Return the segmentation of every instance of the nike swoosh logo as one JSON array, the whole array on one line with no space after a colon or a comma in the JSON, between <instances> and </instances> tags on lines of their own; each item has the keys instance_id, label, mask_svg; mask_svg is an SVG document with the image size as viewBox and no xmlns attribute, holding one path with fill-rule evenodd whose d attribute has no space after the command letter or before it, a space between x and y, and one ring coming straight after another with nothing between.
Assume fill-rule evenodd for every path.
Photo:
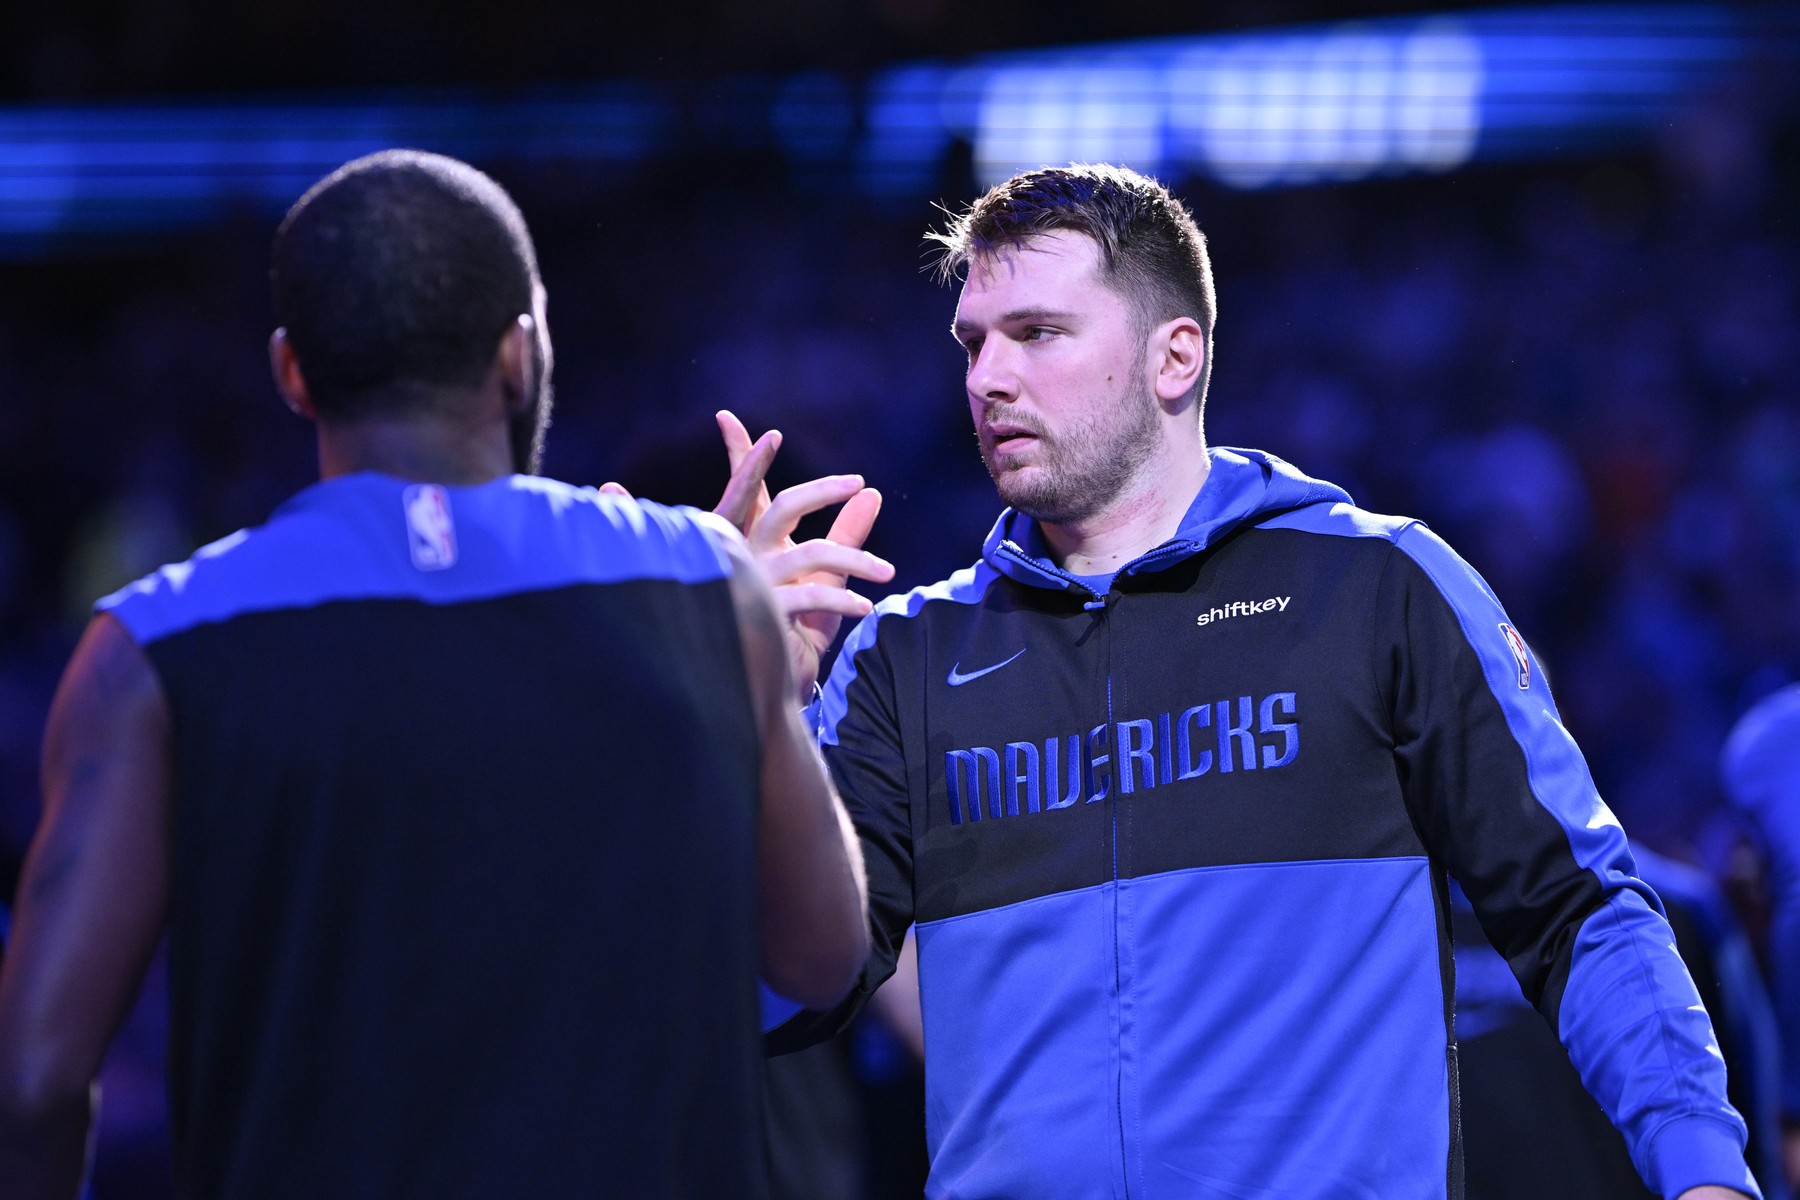
<instances>
[{"instance_id":1,"label":"nike swoosh logo","mask_svg":"<svg viewBox=\"0 0 1800 1200\"><path fill-rule=\"evenodd\" d=\"M1025 652L1023 648L1009 658L993 665L967 673L960 673L960 662L954 666L948 677L948 684L953 687L962 685L998 670L1014 661Z\"/></svg>"}]
</instances>

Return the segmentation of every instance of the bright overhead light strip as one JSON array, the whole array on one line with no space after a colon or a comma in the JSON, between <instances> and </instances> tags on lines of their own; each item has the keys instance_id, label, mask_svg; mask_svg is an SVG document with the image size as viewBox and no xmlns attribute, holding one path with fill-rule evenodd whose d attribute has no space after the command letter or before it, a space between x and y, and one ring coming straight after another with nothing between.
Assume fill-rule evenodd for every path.
<instances>
[{"instance_id":1,"label":"bright overhead light strip","mask_svg":"<svg viewBox=\"0 0 1800 1200\"><path fill-rule=\"evenodd\" d=\"M1165 176L1205 175L1236 188L1308 185L1452 169L1468 162L1586 153L1646 140L1679 104L1761 51L1793 52L1794 9L1763 10L1753 31L1739 11L1710 5L1639 5L1483 10L1452 16L1404 17L1258 33L1187 37L988 55L958 64L916 62L888 68L857 84L820 70L786 77L735 77L693 92L629 81L520 93L428 92L264 98L238 103L176 103L0 108L0 253L28 254L93 235L128 235L200 226L235 211L277 212L310 182L342 161L385 146L422 146L485 163L548 161L595 167L596 182L657 160L769 148L785 154L796 187L855 187L876 202L912 203L936 193L946 161L965 145L984 184L1024 167L1078 160L1120 161Z\"/></svg>"}]
</instances>

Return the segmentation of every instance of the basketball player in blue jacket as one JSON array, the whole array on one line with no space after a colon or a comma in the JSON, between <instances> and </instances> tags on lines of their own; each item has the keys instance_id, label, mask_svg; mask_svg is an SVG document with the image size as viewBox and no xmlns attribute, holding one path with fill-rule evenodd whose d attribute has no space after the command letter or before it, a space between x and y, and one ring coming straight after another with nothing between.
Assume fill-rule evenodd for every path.
<instances>
[{"instance_id":1,"label":"basketball player in blue jacket","mask_svg":"<svg viewBox=\"0 0 1800 1200\"><path fill-rule=\"evenodd\" d=\"M1540 665L1485 583L1421 522L1370 513L1270 453L1207 446L1201 421L1213 351L1214 293L1204 239L1181 203L1151 179L1109 166L1029 171L995 187L939 237L962 288L952 332L967 358L966 403L1004 510L974 564L938 584L884 601L847 637L815 712L823 752L865 844L875 950L848 1003L799 1015L771 1035L779 1048L827 1036L889 974L908 926L916 926L925 1030L929 1196L951 1198L1458 1198L1462 1191L1448 879L1457 880L1524 993L1549 1022L1656 1194L1698 1200L1756 1194L1711 1027L1654 896L1558 715ZM822 563L784 559L797 507L783 493L748 529L779 582ZM810 677L829 629L790 627L797 679ZM726 423L739 484L754 472L747 433ZM860 567L848 545L814 587L838 585ZM848 483L814 498L856 502Z\"/></svg>"}]
</instances>

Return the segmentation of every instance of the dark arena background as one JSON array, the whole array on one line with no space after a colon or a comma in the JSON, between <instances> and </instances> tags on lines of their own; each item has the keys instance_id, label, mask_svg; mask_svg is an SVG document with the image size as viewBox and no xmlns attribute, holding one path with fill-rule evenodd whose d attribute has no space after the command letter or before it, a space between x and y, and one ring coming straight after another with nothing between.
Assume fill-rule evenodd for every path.
<instances>
[{"instance_id":1,"label":"dark arena background","mask_svg":"<svg viewBox=\"0 0 1800 1200\"><path fill-rule=\"evenodd\" d=\"M1705 4L1442 8L1426 4L1013 0L677 0L632 7L519 0L478 9L363 0L73 2L9 8L0 37L0 889L9 897L39 809L37 753L51 692L95 598L248 523L315 478L311 430L276 400L267 368L269 242L285 205L341 161L390 145L442 150L488 170L518 198L538 242L556 348L557 411L545 472L585 485L614 479L650 499L711 505L727 475L711 414L721 406L786 435L774 482L861 471L887 498L870 547L897 565L902 589L970 563L998 508L972 439L949 322L956 294L930 277L923 232L1015 169L1071 161L1122 161L1175 185L1209 237L1219 286L1217 361L1206 419L1210 443L1261 446L1346 487L1363 507L1424 518L1489 579L1545 665L1598 784L1636 842L1699 868L1724 887L1754 943L1767 920L1761 856L1717 782L1721 741L1744 709L1800 672L1800 8ZM922 1090L904 1041L867 1016L780 1105L829 1095L830 1112L787 1114L801 1197L917 1196L923 1175ZM167 1001L156 969L106 1068L94 1197L139 1200L169 1195L161 1053Z\"/></svg>"}]
</instances>

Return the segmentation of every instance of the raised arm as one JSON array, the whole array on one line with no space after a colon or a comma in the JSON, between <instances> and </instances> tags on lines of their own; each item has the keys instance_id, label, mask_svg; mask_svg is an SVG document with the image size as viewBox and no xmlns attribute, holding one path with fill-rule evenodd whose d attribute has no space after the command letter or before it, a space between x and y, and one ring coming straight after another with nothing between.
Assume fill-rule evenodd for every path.
<instances>
[{"instance_id":1,"label":"raised arm","mask_svg":"<svg viewBox=\"0 0 1800 1200\"><path fill-rule=\"evenodd\" d=\"M63 678L51 711L42 760L46 807L19 884L12 937L0 975L0 1171L8 1198L74 1197L80 1187L92 1107L89 1095L108 1043L130 1006L163 928L167 902L170 792L169 717L159 683L144 653L113 618L102 614L90 624Z\"/></svg>"},{"instance_id":2,"label":"raised arm","mask_svg":"<svg viewBox=\"0 0 1800 1200\"><path fill-rule=\"evenodd\" d=\"M734 560L732 590L762 747L758 916L764 980L779 993L812 1008L836 1004L856 979L868 954L867 888L859 842L794 706L782 631L768 583L734 531L719 535Z\"/></svg>"}]
</instances>

